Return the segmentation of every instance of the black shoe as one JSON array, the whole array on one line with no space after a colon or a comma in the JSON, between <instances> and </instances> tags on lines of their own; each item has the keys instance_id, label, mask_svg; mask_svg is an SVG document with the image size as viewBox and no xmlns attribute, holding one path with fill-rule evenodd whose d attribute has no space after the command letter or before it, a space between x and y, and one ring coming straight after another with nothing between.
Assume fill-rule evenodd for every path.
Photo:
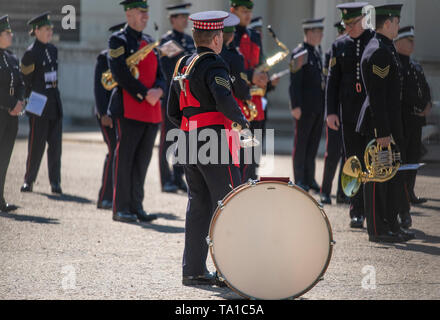
<instances>
[{"instance_id":1,"label":"black shoe","mask_svg":"<svg viewBox=\"0 0 440 320\"><path fill-rule=\"evenodd\" d=\"M144 222L150 222L158 218L157 215L151 214L146 213L144 210L140 210L135 213L135 214L139 220L139 221Z\"/></svg>"},{"instance_id":2,"label":"black shoe","mask_svg":"<svg viewBox=\"0 0 440 320\"><path fill-rule=\"evenodd\" d=\"M303 183L304 182L299 181L295 184L302 189L307 192L310 190L310 187Z\"/></svg>"},{"instance_id":3,"label":"black shoe","mask_svg":"<svg viewBox=\"0 0 440 320\"><path fill-rule=\"evenodd\" d=\"M344 194L343 195L337 194L336 201L337 204L350 204L350 198L348 197Z\"/></svg>"},{"instance_id":4,"label":"black shoe","mask_svg":"<svg viewBox=\"0 0 440 320\"><path fill-rule=\"evenodd\" d=\"M411 204L416 205L426 203L428 200L424 198L419 198L421 197L413 196L415 197L411 197L410 202Z\"/></svg>"},{"instance_id":5,"label":"black shoe","mask_svg":"<svg viewBox=\"0 0 440 320\"><path fill-rule=\"evenodd\" d=\"M361 229L363 228L364 218L362 217L353 217L352 219L351 217L350 227L353 228Z\"/></svg>"},{"instance_id":6,"label":"black shoe","mask_svg":"<svg viewBox=\"0 0 440 320\"><path fill-rule=\"evenodd\" d=\"M412 240L416 238L416 236L414 232L403 228L400 228L399 233L403 238L406 241Z\"/></svg>"},{"instance_id":7,"label":"black shoe","mask_svg":"<svg viewBox=\"0 0 440 320\"><path fill-rule=\"evenodd\" d=\"M98 202L97 207L99 209L106 209L104 210L112 209L112 201L104 200L102 202Z\"/></svg>"},{"instance_id":8,"label":"black shoe","mask_svg":"<svg viewBox=\"0 0 440 320\"><path fill-rule=\"evenodd\" d=\"M5 212L5 213L14 211L18 209L18 207L14 205L6 203L0 205L0 212Z\"/></svg>"},{"instance_id":9,"label":"black shoe","mask_svg":"<svg viewBox=\"0 0 440 320\"><path fill-rule=\"evenodd\" d=\"M113 214L113 219L114 221L125 222L137 222L137 215L129 212L117 212Z\"/></svg>"},{"instance_id":10,"label":"black shoe","mask_svg":"<svg viewBox=\"0 0 440 320\"><path fill-rule=\"evenodd\" d=\"M331 205L332 204L331 199L329 195L324 193L321 193L320 198L321 203L323 204L327 204Z\"/></svg>"},{"instance_id":11,"label":"black shoe","mask_svg":"<svg viewBox=\"0 0 440 320\"><path fill-rule=\"evenodd\" d=\"M319 193L321 188L320 187L317 183L316 181L313 181L311 185L308 187L312 190L318 193Z\"/></svg>"},{"instance_id":12,"label":"black shoe","mask_svg":"<svg viewBox=\"0 0 440 320\"><path fill-rule=\"evenodd\" d=\"M54 183L52 184L51 185L51 189L52 193L57 194L62 194L62 190L60 184L58 183Z\"/></svg>"},{"instance_id":13,"label":"black shoe","mask_svg":"<svg viewBox=\"0 0 440 320\"><path fill-rule=\"evenodd\" d=\"M204 285L211 286L226 287L225 283L219 279L217 272L211 272L203 275L197 276L184 276L182 280L182 284L185 286L193 286Z\"/></svg>"},{"instance_id":14,"label":"black shoe","mask_svg":"<svg viewBox=\"0 0 440 320\"><path fill-rule=\"evenodd\" d=\"M370 242L387 243L399 243L406 242L406 241L403 236L399 233L388 232L387 234L374 236L372 235L369 236L369 240Z\"/></svg>"},{"instance_id":15,"label":"black shoe","mask_svg":"<svg viewBox=\"0 0 440 320\"><path fill-rule=\"evenodd\" d=\"M162 192L169 193L176 193L178 191L179 187L173 183L171 182L167 182L163 185L162 190Z\"/></svg>"},{"instance_id":16,"label":"black shoe","mask_svg":"<svg viewBox=\"0 0 440 320\"><path fill-rule=\"evenodd\" d=\"M176 178L175 184L177 185L178 189L186 193L188 190L187 185L183 179L184 178L178 178L177 180Z\"/></svg>"},{"instance_id":17,"label":"black shoe","mask_svg":"<svg viewBox=\"0 0 440 320\"><path fill-rule=\"evenodd\" d=\"M405 229L407 229L411 227L412 225L412 220L411 216L409 212L405 212L401 213L399 211L399 216L401 221L400 226Z\"/></svg>"},{"instance_id":18,"label":"black shoe","mask_svg":"<svg viewBox=\"0 0 440 320\"><path fill-rule=\"evenodd\" d=\"M25 182L22 186L20 190L22 192L32 192L33 190L33 184L29 184Z\"/></svg>"}]
</instances>

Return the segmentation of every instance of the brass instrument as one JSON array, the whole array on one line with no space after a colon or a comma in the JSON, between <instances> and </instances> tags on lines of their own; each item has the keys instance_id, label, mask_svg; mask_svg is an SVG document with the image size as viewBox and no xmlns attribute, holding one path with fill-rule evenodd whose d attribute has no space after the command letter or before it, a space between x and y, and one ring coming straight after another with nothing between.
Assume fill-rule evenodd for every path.
<instances>
[{"instance_id":1,"label":"brass instrument","mask_svg":"<svg viewBox=\"0 0 440 320\"><path fill-rule=\"evenodd\" d=\"M275 40L277 44L283 50L278 52L265 60L267 61L263 64L258 66L255 70L258 72L267 72L273 67L277 64L284 60L290 54L290 50L278 39L273 30L270 25L266 27L270 33ZM266 88L261 88L257 86L252 86L251 91L250 89L251 96L264 96L266 93Z\"/></svg>"},{"instance_id":2,"label":"brass instrument","mask_svg":"<svg viewBox=\"0 0 440 320\"><path fill-rule=\"evenodd\" d=\"M369 182L377 182L382 183L391 180L399 170L401 163L400 153L397 148L393 138L388 148L383 148L378 144L376 140L372 140L367 146L364 155L364 160L367 172L363 172L361 163L357 157L355 156L350 157L345 163L341 175L341 182L344 193L349 197L352 197L356 195L360 188L361 184Z\"/></svg>"},{"instance_id":3,"label":"brass instrument","mask_svg":"<svg viewBox=\"0 0 440 320\"><path fill-rule=\"evenodd\" d=\"M245 105L243 107L243 112L245 116L248 121L253 121L258 115L258 111L255 105L251 100L246 100L248 101L243 101Z\"/></svg>"},{"instance_id":4,"label":"brass instrument","mask_svg":"<svg viewBox=\"0 0 440 320\"><path fill-rule=\"evenodd\" d=\"M127 66L128 66L133 76L137 79L139 78L139 70L137 66L148 54L160 44L160 40L145 46L130 56L126 60ZM118 84L114 79L110 69L109 69L103 73L101 78L101 82L104 88L109 91L116 87Z\"/></svg>"}]
</instances>

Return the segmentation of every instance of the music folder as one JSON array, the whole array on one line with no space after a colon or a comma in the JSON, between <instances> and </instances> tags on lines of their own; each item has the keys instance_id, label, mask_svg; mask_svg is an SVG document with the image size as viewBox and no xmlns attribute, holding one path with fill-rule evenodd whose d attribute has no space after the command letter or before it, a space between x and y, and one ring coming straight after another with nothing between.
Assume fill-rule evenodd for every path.
<instances>
[{"instance_id":1,"label":"music folder","mask_svg":"<svg viewBox=\"0 0 440 320\"><path fill-rule=\"evenodd\" d=\"M34 114L38 116L41 116L44 110L47 101L47 97L41 94L32 91L27 104L25 111Z\"/></svg>"}]
</instances>

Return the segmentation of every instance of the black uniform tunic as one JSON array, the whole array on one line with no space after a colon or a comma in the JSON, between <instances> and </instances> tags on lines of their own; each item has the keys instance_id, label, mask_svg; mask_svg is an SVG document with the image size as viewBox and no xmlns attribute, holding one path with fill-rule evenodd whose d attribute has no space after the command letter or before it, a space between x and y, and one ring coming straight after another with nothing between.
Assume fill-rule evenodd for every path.
<instances>
[{"instance_id":1,"label":"black uniform tunic","mask_svg":"<svg viewBox=\"0 0 440 320\"><path fill-rule=\"evenodd\" d=\"M356 132L356 126L360 111L366 96L365 88L363 84L361 70L361 59L365 48L374 35L374 31L366 30L357 38L351 38L348 34L339 38L333 43L332 48L326 92L326 115L338 115L341 121L341 125L344 145L345 156L348 158L355 155L363 162L365 148L368 142L363 136ZM350 215L351 219L355 217L359 218L364 216L364 204L362 188L355 197L351 198Z\"/></svg>"},{"instance_id":2,"label":"black uniform tunic","mask_svg":"<svg viewBox=\"0 0 440 320\"><path fill-rule=\"evenodd\" d=\"M182 160L189 189L188 194L189 200L187 208L185 230L185 245L183 261L183 276L197 276L202 275L207 271L206 262L208 251L208 246L205 239L208 234L210 221L218 201L223 199L231 190L240 184L240 173L238 167L232 164L221 164L221 154L206 165L197 155L203 150L206 141L198 141L195 149L190 153L191 136L197 136L203 130L208 130L212 133L215 132L218 141L222 140L224 126L218 125L208 125L189 132L185 131L184 135L179 138L179 149L187 151L187 157L177 157ZM168 117L177 127L181 127L183 118L189 118L215 112L220 112L227 118L238 123L243 127L248 127L248 123L244 117L238 105L232 95L228 68L224 61L218 55L210 54L199 61L189 79L189 88L184 89L190 92L199 103L200 107L187 106L181 111L179 101L181 90L179 82L174 82L171 88L168 103ZM213 52L210 48L198 47L196 53ZM196 54L182 61L182 65L189 65ZM224 151L219 142L219 152Z\"/></svg>"},{"instance_id":3,"label":"black uniform tunic","mask_svg":"<svg viewBox=\"0 0 440 320\"><path fill-rule=\"evenodd\" d=\"M24 101L24 85L20 71L17 57L9 51L4 49L0 49L0 151L0 207L7 205L4 198L4 190L6 175L15 141L18 129L18 117L9 115L9 111L14 109L18 101Z\"/></svg>"},{"instance_id":4,"label":"black uniform tunic","mask_svg":"<svg viewBox=\"0 0 440 320\"><path fill-rule=\"evenodd\" d=\"M25 178L25 183L32 185L36 180L44 150L47 142L48 146L47 154L50 184L58 185L61 181L61 173L62 129L62 117L63 113L59 90L58 89L58 52L56 47L50 43L44 44L37 39L26 51L22 59L22 73L26 88L25 97L29 97L32 91L43 95L47 97L47 101L41 118L28 112L30 126L30 130L28 144L28 154Z\"/></svg>"}]
</instances>

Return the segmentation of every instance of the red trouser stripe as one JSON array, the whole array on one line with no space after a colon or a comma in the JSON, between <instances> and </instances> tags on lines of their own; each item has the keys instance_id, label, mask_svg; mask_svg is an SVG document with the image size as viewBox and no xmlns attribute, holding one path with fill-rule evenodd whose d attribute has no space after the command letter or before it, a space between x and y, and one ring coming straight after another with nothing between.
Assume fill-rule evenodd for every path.
<instances>
[{"instance_id":1,"label":"red trouser stripe","mask_svg":"<svg viewBox=\"0 0 440 320\"><path fill-rule=\"evenodd\" d=\"M31 133L31 137L30 141L28 159L26 171L25 182L28 183L33 183L30 181L28 181L30 165L32 153L32 149L34 137L35 118L33 117L32 116Z\"/></svg>"},{"instance_id":2,"label":"red trouser stripe","mask_svg":"<svg viewBox=\"0 0 440 320\"><path fill-rule=\"evenodd\" d=\"M101 194L99 198L99 202L101 202L103 198L104 194L106 190L107 183L108 177L108 173L110 165L111 153L110 140L107 133L106 129L101 123L102 130L104 134L106 145L107 143L108 151L108 157L106 162L106 166L104 175L104 179L102 189Z\"/></svg>"},{"instance_id":3,"label":"red trouser stripe","mask_svg":"<svg viewBox=\"0 0 440 320\"><path fill-rule=\"evenodd\" d=\"M235 188L231 172L230 166L228 166L229 173L230 177L231 183L232 188Z\"/></svg>"},{"instance_id":4,"label":"red trouser stripe","mask_svg":"<svg viewBox=\"0 0 440 320\"><path fill-rule=\"evenodd\" d=\"M120 121L119 119L116 119L118 134L118 140L116 148L115 157L115 163L114 178L113 197L113 211L115 214L117 209L116 202L116 193L117 183L118 171L119 153L121 136Z\"/></svg>"},{"instance_id":5,"label":"red trouser stripe","mask_svg":"<svg viewBox=\"0 0 440 320\"><path fill-rule=\"evenodd\" d=\"M374 231L376 236L377 236L376 221L376 212L375 195L376 183L374 183L373 186L373 217Z\"/></svg>"}]
</instances>

